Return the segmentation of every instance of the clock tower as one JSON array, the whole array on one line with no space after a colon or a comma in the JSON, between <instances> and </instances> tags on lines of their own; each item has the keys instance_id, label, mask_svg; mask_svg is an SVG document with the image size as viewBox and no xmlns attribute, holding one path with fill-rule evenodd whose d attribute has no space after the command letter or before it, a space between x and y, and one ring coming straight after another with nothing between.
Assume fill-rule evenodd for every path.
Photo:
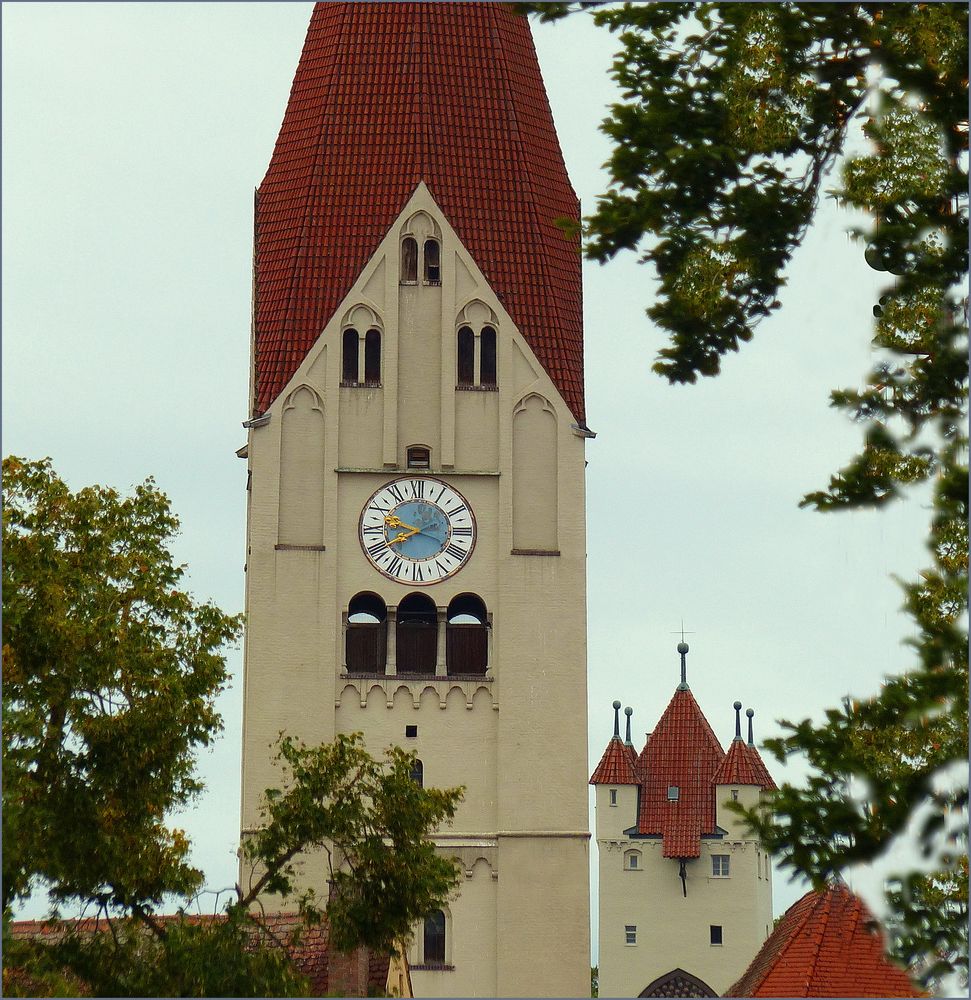
<instances>
[{"instance_id":1,"label":"clock tower","mask_svg":"<svg viewBox=\"0 0 971 1000\"><path fill-rule=\"evenodd\" d=\"M417 927L409 957L416 996L586 996L589 992L589 901L586 757L584 448L580 259L577 239L565 236L556 220L578 220L578 204L564 167L527 22L504 3L317 3L272 159L256 195L254 309L247 456L248 491L242 824L244 834L258 822L261 791L277 782L269 747L281 730L314 744L358 730L374 754L393 743L417 752L416 779L428 786L466 786L453 825L436 833L438 850L457 859L463 876L456 896ZM325 861L308 855L301 869L307 885L326 890Z\"/></svg>"}]
</instances>

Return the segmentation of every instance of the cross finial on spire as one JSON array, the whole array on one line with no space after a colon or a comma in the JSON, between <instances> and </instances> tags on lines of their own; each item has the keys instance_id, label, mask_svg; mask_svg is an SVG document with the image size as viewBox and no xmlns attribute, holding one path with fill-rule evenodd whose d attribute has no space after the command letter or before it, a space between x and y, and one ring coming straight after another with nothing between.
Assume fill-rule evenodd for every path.
<instances>
[{"instance_id":1,"label":"cross finial on spire","mask_svg":"<svg viewBox=\"0 0 971 1000\"><path fill-rule=\"evenodd\" d=\"M677 650L681 658L681 679L678 690L688 690L688 685L686 679L686 656L689 650L689 646L684 639L685 634L694 634L690 631L686 633L682 619L680 631L681 639L677 646ZM677 632L672 634L678 634Z\"/></svg>"}]
</instances>

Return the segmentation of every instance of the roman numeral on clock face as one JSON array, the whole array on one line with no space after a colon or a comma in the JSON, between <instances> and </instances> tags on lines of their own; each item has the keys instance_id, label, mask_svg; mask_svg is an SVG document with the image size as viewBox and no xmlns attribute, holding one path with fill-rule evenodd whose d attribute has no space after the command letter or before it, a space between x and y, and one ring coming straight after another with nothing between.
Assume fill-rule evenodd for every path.
<instances>
[{"instance_id":1,"label":"roman numeral on clock face","mask_svg":"<svg viewBox=\"0 0 971 1000\"><path fill-rule=\"evenodd\" d=\"M445 549L443 554L451 557L457 560L462 560L469 550L460 548L452 542Z\"/></svg>"},{"instance_id":2,"label":"roman numeral on clock face","mask_svg":"<svg viewBox=\"0 0 971 1000\"><path fill-rule=\"evenodd\" d=\"M471 538L473 533L472 527L452 527L452 536Z\"/></svg>"},{"instance_id":3,"label":"roman numeral on clock face","mask_svg":"<svg viewBox=\"0 0 971 1000\"><path fill-rule=\"evenodd\" d=\"M383 537L383 530L381 540L367 547L366 551L372 558L376 558L381 554L388 551L386 542Z\"/></svg>"}]
</instances>

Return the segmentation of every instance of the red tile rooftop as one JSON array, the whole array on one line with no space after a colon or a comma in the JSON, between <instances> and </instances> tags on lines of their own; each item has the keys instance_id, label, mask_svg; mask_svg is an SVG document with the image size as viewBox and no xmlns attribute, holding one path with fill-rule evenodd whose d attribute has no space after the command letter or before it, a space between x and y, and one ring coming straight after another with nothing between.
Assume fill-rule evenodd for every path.
<instances>
[{"instance_id":1,"label":"red tile rooftop","mask_svg":"<svg viewBox=\"0 0 971 1000\"><path fill-rule=\"evenodd\" d=\"M502 3L316 3L272 160L256 197L255 367L254 414L263 413L286 385L422 180L581 424L584 420L582 320L579 242L558 229L558 219L579 220L579 205L566 173L526 18Z\"/></svg>"}]
</instances>

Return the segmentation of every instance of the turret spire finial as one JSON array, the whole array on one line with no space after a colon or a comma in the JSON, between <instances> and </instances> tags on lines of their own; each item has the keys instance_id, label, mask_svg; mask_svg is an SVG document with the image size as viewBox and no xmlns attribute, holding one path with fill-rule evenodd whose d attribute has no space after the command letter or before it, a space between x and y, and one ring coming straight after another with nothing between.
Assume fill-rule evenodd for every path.
<instances>
[{"instance_id":1,"label":"turret spire finial","mask_svg":"<svg viewBox=\"0 0 971 1000\"><path fill-rule=\"evenodd\" d=\"M619 739L620 733L619 712L621 707L621 703L619 700L615 700L612 704L615 713L614 726L614 737Z\"/></svg>"},{"instance_id":2,"label":"turret spire finial","mask_svg":"<svg viewBox=\"0 0 971 1000\"><path fill-rule=\"evenodd\" d=\"M742 707L742 703L736 700L733 704L736 716L735 721L735 740L741 740L741 732L740 711Z\"/></svg>"},{"instance_id":3,"label":"turret spire finial","mask_svg":"<svg viewBox=\"0 0 971 1000\"><path fill-rule=\"evenodd\" d=\"M633 746L631 736L631 720L633 709L629 706L624 709L624 713L626 717L626 736L625 743L629 746Z\"/></svg>"},{"instance_id":4,"label":"turret spire finial","mask_svg":"<svg viewBox=\"0 0 971 1000\"><path fill-rule=\"evenodd\" d=\"M746 715L748 719L748 745L754 746L753 727L753 722L754 710L750 708L746 710Z\"/></svg>"},{"instance_id":5,"label":"turret spire finial","mask_svg":"<svg viewBox=\"0 0 971 1000\"><path fill-rule=\"evenodd\" d=\"M688 690L688 685L686 679L686 656L689 650L689 646L686 642L682 641L677 644L677 650L680 655L681 661L681 678L679 686L679 690Z\"/></svg>"}]
</instances>

